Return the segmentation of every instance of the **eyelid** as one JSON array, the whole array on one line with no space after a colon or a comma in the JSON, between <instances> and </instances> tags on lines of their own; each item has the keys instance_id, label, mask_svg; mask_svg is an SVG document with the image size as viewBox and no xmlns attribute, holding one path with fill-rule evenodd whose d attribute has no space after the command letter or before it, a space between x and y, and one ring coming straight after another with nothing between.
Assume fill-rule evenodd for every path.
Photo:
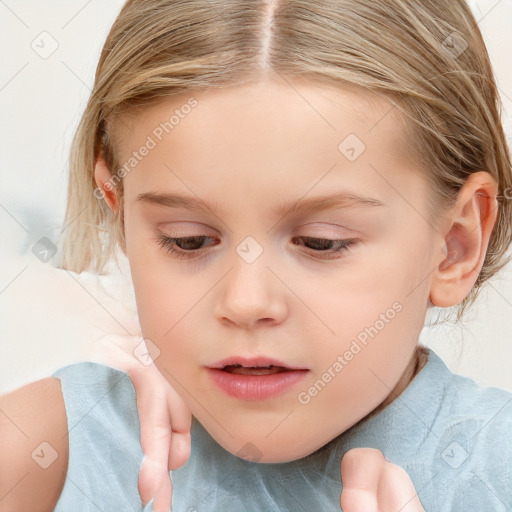
<instances>
[{"instance_id":1,"label":"eyelid","mask_svg":"<svg viewBox=\"0 0 512 512\"><path fill-rule=\"evenodd\" d=\"M200 222L188 221L178 221L176 222L167 222L159 223L156 227L157 233L176 238L184 238L196 236L215 236L220 237L218 230Z\"/></svg>"},{"instance_id":2,"label":"eyelid","mask_svg":"<svg viewBox=\"0 0 512 512\"><path fill-rule=\"evenodd\" d=\"M353 236L362 236L361 232L355 229L347 227L337 223L321 222L313 222L311 223L301 224L294 230L298 232L297 236L305 236L312 238L326 238L335 239L350 238ZM302 230L306 230L309 234L303 235ZM310 230L313 230L314 234L310 234Z\"/></svg>"},{"instance_id":3,"label":"eyelid","mask_svg":"<svg viewBox=\"0 0 512 512\"><path fill-rule=\"evenodd\" d=\"M170 254L174 254L175 258L188 260L197 259L203 257L203 253L207 253L205 256L209 255L208 247L192 250L188 250L179 248L176 248L176 240L192 238L206 238L215 239L207 235L192 235L175 237L171 237L163 233L158 231L155 237L152 237L162 249L167 251Z\"/></svg>"},{"instance_id":4,"label":"eyelid","mask_svg":"<svg viewBox=\"0 0 512 512\"><path fill-rule=\"evenodd\" d=\"M292 240L296 239L313 240L325 242L331 242L338 247L324 250L305 247L303 254L306 257L313 258L319 261L337 260L342 259L344 254L348 253L351 249L360 245L362 241L352 238L325 238L314 236L297 236L292 238ZM214 240L216 238L206 235L192 235L177 237L171 237L161 232L157 232L157 236L154 238L158 244L170 254L174 254L174 257L178 259L191 260L203 259L211 255L213 251L207 250L212 244L196 249L182 249L175 243L178 240L198 238Z\"/></svg>"}]
</instances>

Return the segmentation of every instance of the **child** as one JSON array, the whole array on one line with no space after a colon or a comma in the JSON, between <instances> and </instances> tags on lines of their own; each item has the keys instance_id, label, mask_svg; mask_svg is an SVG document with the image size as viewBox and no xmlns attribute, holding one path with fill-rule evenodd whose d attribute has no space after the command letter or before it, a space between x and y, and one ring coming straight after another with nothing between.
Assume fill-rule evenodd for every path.
<instances>
[{"instance_id":1,"label":"child","mask_svg":"<svg viewBox=\"0 0 512 512\"><path fill-rule=\"evenodd\" d=\"M152 451L157 443L171 470L173 511L342 510L346 512L508 510L512 507L512 395L452 374L436 354L417 343L428 308L459 306L458 320L474 301L481 286L505 265L512 234L510 194L512 187L511 161L501 125L498 94L489 60L478 26L465 2L442 0L229 2L162 0L129 0L122 9L106 41L97 70L95 86L75 138L72 153L63 265L76 273L91 267L100 273L118 245L128 257L145 344L161 374L171 386L168 422L155 426ZM19 494L3 483L5 510L143 510L136 483L143 456L138 412L165 415L168 407L150 408L143 404L149 388L123 371L87 361L62 368L52 378L5 397L2 411L28 410L33 417L28 438L45 441L23 460L21 443L10 442L1 455L11 474L31 480L31 491ZM168 482L161 482L163 490L145 509L168 510ZM48 468L44 474L30 472L37 457ZM186 453L189 426L191 453Z\"/></svg>"}]
</instances>

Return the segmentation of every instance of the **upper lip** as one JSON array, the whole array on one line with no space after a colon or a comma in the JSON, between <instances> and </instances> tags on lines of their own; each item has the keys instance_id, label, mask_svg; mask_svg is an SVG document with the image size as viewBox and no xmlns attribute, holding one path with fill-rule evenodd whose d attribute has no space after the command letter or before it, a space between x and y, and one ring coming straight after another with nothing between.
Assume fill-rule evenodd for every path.
<instances>
[{"instance_id":1,"label":"upper lip","mask_svg":"<svg viewBox=\"0 0 512 512\"><path fill-rule=\"evenodd\" d=\"M252 357L236 356L232 356L227 358L226 358L209 365L210 368L215 368L220 369L230 365L240 365L246 367L261 367L273 365L274 366L278 366L294 370L307 370L307 368L291 365L273 358L265 356Z\"/></svg>"}]
</instances>

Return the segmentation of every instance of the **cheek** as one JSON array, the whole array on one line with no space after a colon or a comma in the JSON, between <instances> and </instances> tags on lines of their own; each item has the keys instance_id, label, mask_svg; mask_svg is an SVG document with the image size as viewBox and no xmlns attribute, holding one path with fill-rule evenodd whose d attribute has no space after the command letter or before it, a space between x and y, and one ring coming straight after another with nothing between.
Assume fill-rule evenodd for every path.
<instances>
[{"instance_id":1,"label":"cheek","mask_svg":"<svg viewBox=\"0 0 512 512\"><path fill-rule=\"evenodd\" d=\"M309 282L302 281L297 294L308 298L308 305L318 314L333 333L323 329L324 337L314 336L320 343L314 348L319 363L318 368L326 370L334 363L339 355L346 355L347 369L338 381L351 389L365 380L380 386L369 371L370 367L392 381L403 370L423 328L428 297L428 281L424 279L422 269L428 269L428 241L413 240L414 256L404 252L398 240L389 239L371 245L351 258L350 262L336 274L320 280L316 277ZM308 288L316 292L312 295L307 294Z\"/></svg>"},{"instance_id":2,"label":"cheek","mask_svg":"<svg viewBox=\"0 0 512 512\"><path fill-rule=\"evenodd\" d=\"M136 230L137 226L127 221L126 226L126 239L127 253L136 300L138 316L144 337L151 339L161 351L178 327L193 303L197 301L198 290L187 284L183 274L179 272L179 268L166 257L165 250L161 249L148 231Z\"/></svg>"},{"instance_id":3,"label":"cheek","mask_svg":"<svg viewBox=\"0 0 512 512\"><path fill-rule=\"evenodd\" d=\"M196 380L196 374L198 370L199 354L195 340L200 339L195 330L198 323L198 311L202 306L200 302L201 294L193 292L193 288L176 275L166 274L165 270L160 271L142 264L134 276L134 285L139 321L143 337L150 340L158 350L153 358L158 369L173 385L177 385L179 390L179 383L192 382ZM206 313L202 312L203 319ZM176 378L177 383L172 380Z\"/></svg>"},{"instance_id":4,"label":"cheek","mask_svg":"<svg viewBox=\"0 0 512 512\"><path fill-rule=\"evenodd\" d=\"M404 275L404 265L412 266L410 262L401 260L402 256L395 243L382 241L369 244L346 259L345 263L335 270L322 274L312 274L309 280L290 275L288 281L294 283L294 291L301 297L306 297L308 305L324 322L334 332L345 339L355 336L362 329L378 320L381 313L385 313L397 301L403 304L407 300L406 295L411 289L411 275ZM328 329L322 329L322 333L329 334Z\"/></svg>"},{"instance_id":5,"label":"cheek","mask_svg":"<svg viewBox=\"0 0 512 512\"><path fill-rule=\"evenodd\" d=\"M139 318L143 334L147 337L154 337L157 343L166 343L180 327L186 323L193 308L200 298L201 293L176 273L166 271L165 266L147 265L144 259L134 259L132 266L132 276Z\"/></svg>"}]
</instances>

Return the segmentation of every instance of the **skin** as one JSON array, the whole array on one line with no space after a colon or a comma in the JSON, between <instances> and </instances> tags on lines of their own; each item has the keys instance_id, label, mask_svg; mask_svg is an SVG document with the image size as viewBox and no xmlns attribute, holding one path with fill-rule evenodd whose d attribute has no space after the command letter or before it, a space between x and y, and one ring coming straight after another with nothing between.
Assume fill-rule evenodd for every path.
<instances>
[{"instance_id":1,"label":"skin","mask_svg":"<svg viewBox=\"0 0 512 512\"><path fill-rule=\"evenodd\" d=\"M107 203L115 213L123 200L126 241L142 333L160 350L154 364L183 400L184 405L225 449L235 454L249 441L258 448L261 462L289 461L310 454L401 393L426 362L416 348L429 303L442 307L454 306L467 295L479 274L496 217L496 183L486 171L473 174L467 181L454 208L435 219L428 219L427 202L428 186L422 169L418 168L401 121L384 98L364 96L354 89L334 89L306 82L287 82L269 78L254 85L194 93L199 105L124 178L124 196L122 200L107 183L112 174L100 157L95 170L96 183L104 190ZM266 401L242 401L226 396L210 383L205 366L236 354L267 355L310 371L299 387ZM341 467L345 486L341 501L346 512L365 506L369 512L398 503L400 494L413 488L409 478L372 451L360 449ZM175 96L126 118L116 134L119 162L126 162L151 133L192 95ZM298 394L308 390L351 345L352 340L398 302L402 310L307 404L298 402ZM383 206L337 206L321 212L302 214L272 212L281 204L345 189L380 200ZM212 208L201 211L143 203L136 196L149 192L181 194L198 198ZM179 259L157 243L157 230L171 237L209 236L191 259ZM359 244L331 258L306 246L302 237L357 240ZM350 133L365 143L366 150L352 163L337 148ZM248 235L254 238L264 251L249 265L235 250ZM419 502L410 504L410 510L422 510Z\"/></svg>"},{"instance_id":2,"label":"skin","mask_svg":"<svg viewBox=\"0 0 512 512\"><path fill-rule=\"evenodd\" d=\"M410 203L425 211L426 184L412 171L404 153L386 148L404 144L388 135L396 120L385 117L371 134L368 129L388 110L387 104L367 120L350 106L358 97L336 97L341 107L310 87L305 93L318 111L326 113L335 131L298 95L280 83L198 96L199 107L125 178L125 220L127 247L142 331L162 352L155 363L176 389L182 390L189 408L221 445L234 454L250 441L262 452L261 462L287 461L309 455L383 403L394 387L406 384L400 380L412 360L427 307L429 273L434 250L441 251L441 243L421 216L412 214ZM233 354L265 354L311 371L300 387L278 398L262 402L245 402L228 397L212 386L204 366ZM296 399L299 392L306 390L349 348L352 340L398 300L404 310L379 333L378 343L371 343L311 402L305 406ZM274 215L270 211L284 200L330 193L343 188L360 191L387 204L379 207L338 208L308 216ZM122 136L120 160L125 161L175 105L175 101L142 114ZM157 228L173 237L210 236L209 256L185 261L168 254L154 239ZM151 191L196 195L208 204L217 203L222 211L191 212L181 208L166 208L137 201L137 194ZM292 237L359 239L361 245L336 258L326 259L306 247L291 244ZM352 164L338 151L338 145L348 133L359 133L369 149ZM263 253L252 265L245 262L235 250L247 236L253 236L263 248ZM408 203L368 165L377 165L396 189L407 196Z\"/></svg>"},{"instance_id":3,"label":"skin","mask_svg":"<svg viewBox=\"0 0 512 512\"><path fill-rule=\"evenodd\" d=\"M328 89L315 84L269 80L256 85L195 93L199 105L126 176L124 199L108 183L112 173L98 157L94 176L114 214L124 200L127 247L143 335L159 349L154 365L143 367L125 353L117 352L118 367L129 372L137 392L144 457L138 485L144 502L154 495L154 510L169 510L172 488L168 471L182 466L190 455L190 420L193 413L223 447L235 454L249 441L259 449L261 462L284 461L306 456L369 414L386 406L406 388L425 362L416 348L428 305L452 307L467 297L481 269L497 214L497 184L484 169L471 175L458 195L455 207L430 220L426 210L428 188L398 117L383 98L365 96L353 89ZM59 379L48 378L0 397L0 488L1 506L14 512L53 510L64 485L68 463L67 420ZM344 512L423 511L413 485L405 471L386 460L382 453L369 447L347 451L340 464L343 487L340 503ZM209 383L204 366L227 356L239 354L265 354L310 369L302 386L272 400L245 403L226 396ZM307 214L274 215L271 211L281 202L328 193L345 187L381 200L386 205L376 208L338 208ZM190 98L185 94L124 119L124 128L117 133L121 162L142 145L156 127ZM398 300L402 308L323 390L304 405L297 396L320 378L365 327L370 326ZM154 241L157 228L173 236L207 235L215 238L205 245L208 257L179 261ZM188 194L221 208L202 212L166 208L135 201L138 193L156 191ZM359 240L358 245L330 260L293 240L301 236ZM338 145L352 132L366 144L366 150L352 163L338 151ZM235 249L249 235L260 244L264 252L252 263L244 262ZM45 441L59 454L48 470L35 465L33 452ZM125 348L141 340L116 340Z\"/></svg>"},{"instance_id":4,"label":"skin","mask_svg":"<svg viewBox=\"0 0 512 512\"><path fill-rule=\"evenodd\" d=\"M13 392L0 396L0 451L2 463L0 465L0 511L16 512L31 511L38 512L52 512L63 489L68 463L68 431L66 414L59 379L48 378L31 383Z\"/></svg>"}]
</instances>

